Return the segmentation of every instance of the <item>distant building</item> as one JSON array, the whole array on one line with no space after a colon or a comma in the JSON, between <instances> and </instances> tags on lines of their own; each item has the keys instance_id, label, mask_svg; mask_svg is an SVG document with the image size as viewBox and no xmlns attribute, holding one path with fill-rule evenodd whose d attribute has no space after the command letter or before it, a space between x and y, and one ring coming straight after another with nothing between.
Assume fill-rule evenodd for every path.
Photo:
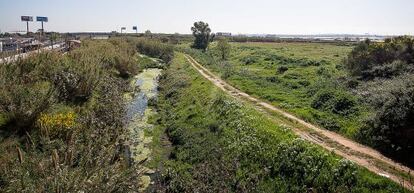
<instances>
[{"instance_id":1,"label":"distant building","mask_svg":"<svg viewBox=\"0 0 414 193\"><path fill-rule=\"evenodd\" d=\"M228 32L218 32L217 31L216 36L221 37L228 37L232 36L232 34Z\"/></svg>"},{"instance_id":2,"label":"distant building","mask_svg":"<svg viewBox=\"0 0 414 193\"><path fill-rule=\"evenodd\" d=\"M109 39L109 36L105 35L95 35L97 36L92 36L92 39L95 40L104 40Z\"/></svg>"}]
</instances>

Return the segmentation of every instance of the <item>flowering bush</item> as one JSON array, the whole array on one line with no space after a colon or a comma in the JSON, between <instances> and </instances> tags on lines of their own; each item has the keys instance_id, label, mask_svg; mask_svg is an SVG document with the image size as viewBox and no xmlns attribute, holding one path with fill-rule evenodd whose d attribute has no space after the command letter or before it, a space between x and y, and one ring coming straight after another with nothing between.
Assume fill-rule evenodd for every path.
<instances>
[{"instance_id":1,"label":"flowering bush","mask_svg":"<svg viewBox=\"0 0 414 193\"><path fill-rule=\"evenodd\" d=\"M64 113L50 114L42 113L39 118L37 122L42 132L43 133L47 135L47 136L54 137L58 136L62 134L65 134L72 129L74 129L76 124L76 116L74 112L70 111L71 112Z\"/></svg>"}]
</instances>

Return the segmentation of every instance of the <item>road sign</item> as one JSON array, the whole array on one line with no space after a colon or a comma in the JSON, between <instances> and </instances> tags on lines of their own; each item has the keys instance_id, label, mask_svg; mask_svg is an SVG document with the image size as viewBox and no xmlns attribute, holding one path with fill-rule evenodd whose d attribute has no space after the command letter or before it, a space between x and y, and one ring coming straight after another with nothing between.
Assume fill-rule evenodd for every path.
<instances>
[{"instance_id":1,"label":"road sign","mask_svg":"<svg viewBox=\"0 0 414 193\"><path fill-rule=\"evenodd\" d=\"M126 30L126 27L122 27L121 30Z\"/></svg>"},{"instance_id":2,"label":"road sign","mask_svg":"<svg viewBox=\"0 0 414 193\"><path fill-rule=\"evenodd\" d=\"M37 16L36 19L36 21L41 22L48 22L48 17L43 17Z\"/></svg>"},{"instance_id":3,"label":"road sign","mask_svg":"<svg viewBox=\"0 0 414 193\"><path fill-rule=\"evenodd\" d=\"M31 16L21 16L21 21L29 22L30 20L30 22L33 21L33 17Z\"/></svg>"},{"instance_id":4,"label":"road sign","mask_svg":"<svg viewBox=\"0 0 414 193\"><path fill-rule=\"evenodd\" d=\"M137 26L133 26L133 30L137 30Z\"/></svg>"}]
</instances>

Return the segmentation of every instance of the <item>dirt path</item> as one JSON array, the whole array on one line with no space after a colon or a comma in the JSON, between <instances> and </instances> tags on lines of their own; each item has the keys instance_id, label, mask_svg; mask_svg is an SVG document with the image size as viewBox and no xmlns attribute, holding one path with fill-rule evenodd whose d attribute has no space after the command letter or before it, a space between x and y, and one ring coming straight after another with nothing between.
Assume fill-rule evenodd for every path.
<instances>
[{"instance_id":1,"label":"dirt path","mask_svg":"<svg viewBox=\"0 0 414 193\"><path fill-rule=\"evenodd\" d=\"M412 191L414 190L413 182L414 176L411 169L386 157L377 151L371 148L355 142L340 135L334 132L322 129L299 118L270 104L253 97L233 87L212 73L207 69L201 65L189 55L185 55L190 64L203 76L210 81L216 86L225 92L238 99L252 103L260 110L280 115L284 118L287 119L290 124L296 127L292 130L302 138L311 142L317 144L330 151L331 151L340 156L346 158L367 169L381 176L388 178Z\"/></svg>"}]
</instances>

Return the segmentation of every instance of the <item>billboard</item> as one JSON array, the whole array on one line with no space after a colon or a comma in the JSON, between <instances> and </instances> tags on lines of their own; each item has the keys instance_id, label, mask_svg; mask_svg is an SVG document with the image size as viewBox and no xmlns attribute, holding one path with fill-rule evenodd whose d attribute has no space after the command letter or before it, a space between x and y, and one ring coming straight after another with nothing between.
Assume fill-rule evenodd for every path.
<instances>
[{"instance_id":1,"label":"billboard","mask_svg":"<svg viewBox=\"0 0 414 193\"><path fill-rule=\"evenodd\" d=\"M48 17L43 17L37 16L36 19L36 21L41 22L48 22Z\"/></svg>"},{"instance_id":2,"label":"billboard","mask_svg":"<svg viewBox=\"0 0 414 193\"><path fill-rule=\"evenodd\" d=\"M21 21L25 21L28 22L31 21L29 22L33 21L33 17L31 16L21 16Z\"/></svg>"},{"instance_id":3,"label":"billboard","mask_svg":"<svg viewBox=\"0 0 414 193\"><path fill-rule=\"evenodd\" d=\"M137 26L133 26L132 30L133 28L133 30L137 30Z\"/></svg>"}]
</instances>

